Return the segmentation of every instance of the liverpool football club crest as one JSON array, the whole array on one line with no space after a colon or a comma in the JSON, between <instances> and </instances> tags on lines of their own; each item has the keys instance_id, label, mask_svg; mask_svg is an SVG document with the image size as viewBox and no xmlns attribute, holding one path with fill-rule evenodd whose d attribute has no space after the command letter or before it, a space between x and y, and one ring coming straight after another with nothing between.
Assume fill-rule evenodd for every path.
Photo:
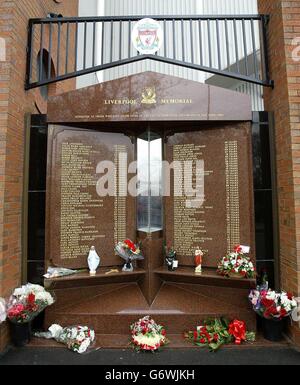
<instances>
[{"instance_id":1,"label":"liverpool football club crest","mask_svg":"<svg viewBox=\"0 0 300 385\"><path fill-rule=\"evenodd\" d=\"M134 46L140 54L154 54L161 48L163 41L163 31L161 25L157 21L152 19L147 18L141 20L136 23L132 32L132 41Z\"/></svg>"},{"instance_id":2,"label":"liverpool football club crest","mask_svg":"<svg viewBox=\"0 0 300 385\"><path fill-rule=\"evenodd\" d=\"M142 98L141 103L144 104L156 104L156 92L155 87L147 87L143 90L142 94Z\"/></svg>"}]
</instances>

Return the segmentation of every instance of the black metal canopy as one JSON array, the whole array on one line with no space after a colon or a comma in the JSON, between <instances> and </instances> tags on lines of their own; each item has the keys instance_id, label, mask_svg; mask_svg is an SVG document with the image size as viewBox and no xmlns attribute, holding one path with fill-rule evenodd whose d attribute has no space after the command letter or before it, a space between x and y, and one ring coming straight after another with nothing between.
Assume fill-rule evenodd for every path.
<instances>
[{"instance_id":1,"label":"black metal canopy","mask_svg":"<svg viewBox=\"0 0 300 385\"><path fill-rule=\"evenodd\" d=\"M154 55L141 55L134 49L131 39L133 25L146 16L107 17L61 17L29 20L28 34L27 65L25 88L27 90L83 75L144 60L151 60L210 73L265 86L274 86L269 76L267 39L268 15L239 15L207 16L147 16L158 21L162 28L164 36L163 47Z\"/></svg>"}]
</instances>

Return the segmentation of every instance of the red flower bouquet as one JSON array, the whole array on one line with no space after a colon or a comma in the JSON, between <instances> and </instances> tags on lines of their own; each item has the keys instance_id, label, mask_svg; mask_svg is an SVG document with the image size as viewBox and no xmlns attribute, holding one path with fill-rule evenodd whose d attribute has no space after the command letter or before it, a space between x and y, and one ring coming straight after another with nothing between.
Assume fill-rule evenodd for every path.
<instances>
[{"instance_id":1,"label":"red flower bouquet","mask_svg":"<svg viewBox=\"0 0 300 385\"><path fill-rule=\"evenodd\" d=\"M116 245L115 250L119 256L125 260L126 262L123 268L123 272L124 271L130 272L133 271L133 266L132 262L136 260L141 260L145 258L141 255L140 247L134 244L130 239L127 239L122 242L120 242Z\"/></svg>"},{"instance_id":2,"label":"red flower bouquet","mask_svg":"<svg viewBox=\"0 0 300 385\"><path fill-rule=\"evenodd\" d=\"M288 316L297 308L297 303L295 299L292 294L284 292L276 292L270 289L262 288L258 287L257 289L250 292L249 299L252 305L255 312L262 317L266 319L271 319L279 321Z\"/></svg>"},{"instance_id":3,"label":"red flower bouquet","mask_svg":"<svg viewBox=\"0 0 300 385\"><path fill-rule=\"evenodd\" d=\"M195 345L201 347L208 347L212 351L217 351L222 345L234 343L240 345L243 341L247 342L251 342L255 341L255 332L247 332L246 325L244 321L235 320L230 323L227 319L223 318L219 318L217 319L209 320L205 321L203 326L198 326L197 330L188 332L184 334L184 337Z\"/></svg>"},{"instance_id":4,"label":"red flower bouquet","mask_svg":"<svg viewBox=\"0 0 300 385\"><path fill-rule=\"evenodd\" d=\"M42 287L37 285L28 284L20 288L15 289L15 290L9 301L7 305L7 318L12 322L17 324L21 324L30 322L40 313L48 306L52 305L54 302L53 296Z\"/></svg>"}]
</instances>

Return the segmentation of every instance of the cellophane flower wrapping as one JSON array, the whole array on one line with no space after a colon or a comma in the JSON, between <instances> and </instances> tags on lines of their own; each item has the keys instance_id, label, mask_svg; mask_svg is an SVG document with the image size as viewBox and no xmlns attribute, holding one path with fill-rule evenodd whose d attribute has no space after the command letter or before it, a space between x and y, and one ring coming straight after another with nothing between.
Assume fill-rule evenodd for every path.
<instances>
[{"instance_id":1,"label":"cellophane flower wrapping","mask_svg":"<svg viewBox=\"0 0 300 385\"><path fill-rule=\"evenodd\" d=\"M7 304L7 317L11 322L16 323L26 323L30 322L38 315L47 307L52 305L55 301L54 296L50 292L46 291L44 287L28 283L28 284L21 287L15 289Z\"/></svg>"},{"instance_id":2,"label":"cellophane flower wrapping","mask_svg":"<svg viewBox=\"0 0 300 385\"><path fill-rule=\"evenodd\" d=\"M220 275L226 276L230 276L230 274L240 275L241 278L255 278L256 274L256 270L254 264L251 259L247 254L243 253L241 246L236 246L233 252L223 257L218 266L218 270L217 270Z\"/></svg>"},{"instance_id":3,"label":"cellophane flower wrapping","mask_svg":"<svg viewBox=\"0 0 300 385\"><path fill-rule=\"evenodd\" d=\"M292 294L284 291L279 292L269 289L265 287L257 287L257 289L250 292L249 299L252 305L255 312L262 317L267 319L271 319L279 321L286 317L290 316L292 313L298 306L297 302Z\"/></svg>"},{"instance_id":4,"label":"cellophane flower wrapping","mask_svg":"<svg viewBox=\"0 0 300 385\"><path fill-rule=\"evenodd\" d=\"M146 316L130 326L131 334L131 345L138 351L151 351L153 352L158 350L162 347L168 343L165 329L162 325L158 325L150 316Z\"/></svg>"},{"instance_id":5,"label":"cellophane flower wrapping","mask_svg":"<svg viewBox=\"0 0 300 385\"><path fill-rule=\"evenodd\" d=\"M76 274L79 271L65 268L51 267L49 267L46 274L45 273L44 278L50 279L62 277Z\"/></svg>"},{"instance_id":6,"label":"cellophane flower wrapping","mask_svg":"<svg viewBox=\"0 0 300 385\"><path fill-rule=\"evenodd\" d=\"M6 319L7 314L6 311L6 302L4 298L0 298L0 324L4 322Z\"/></svg>"},{"instance_id":7,"label":"cellophane flower wrapping","mask_svg":"<svg viewBox=\"0 0 300 385\"><path fill-rule=\"evenodd\" d=\"M83 354L90 350L92 346L96 339L95 336L95 331L87 326L73 326L63 327L57 324L53 324L46 333L35 333L35 337L50 339L54 339L58 342L64 344L70 350L79 354Z\"/></svg>"}]
</instances>

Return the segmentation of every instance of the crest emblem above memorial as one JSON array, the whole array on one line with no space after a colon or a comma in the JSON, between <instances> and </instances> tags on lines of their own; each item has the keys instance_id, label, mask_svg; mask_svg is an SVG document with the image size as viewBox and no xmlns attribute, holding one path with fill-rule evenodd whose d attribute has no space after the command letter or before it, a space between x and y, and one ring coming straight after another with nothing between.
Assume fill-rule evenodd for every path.
<instances>
[{"instance_id":1,"label":"crest emblem above memorial","mask_svg":"<svg viewBox=\"0 0 300 385\"><path fill-rule=\"evenodd\" d=\"M163 30L160 24L155 20L148 18L140 20L136 23L133 29L132 34L132 41L135 48L140 54L154 54L161 48L163 41Z\"/></svg>"},{"instance_id":2,"label":"crest emblem above memorial","mask_svg":"<svg viewBox=\"0 0 300 385\"><path fill-rule=\"evenodd\" d=\"M141 103L144 104L155 104L157 103L156 96L156 92L155 87L147 87L143 90L142 94L142 98Z\"/></svg>"}]
</instances>

